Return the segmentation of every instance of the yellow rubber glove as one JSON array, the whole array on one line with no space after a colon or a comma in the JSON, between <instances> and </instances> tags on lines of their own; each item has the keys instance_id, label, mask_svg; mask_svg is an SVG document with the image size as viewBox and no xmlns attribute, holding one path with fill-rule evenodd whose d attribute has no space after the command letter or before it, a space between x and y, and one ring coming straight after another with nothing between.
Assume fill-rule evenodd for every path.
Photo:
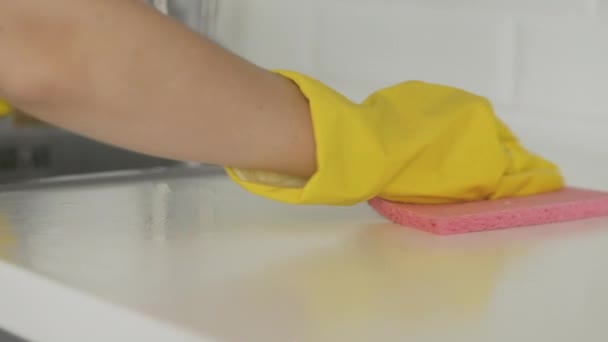
<instances>
[{"instance_id":1,"label":"yellow rubber glove","mask_svg":"<svg viewBox=\"0 0 608 342\"><path fill-rule=\"evenodd\" d=\"M11 106L0 98L0 117L8 115L12 110Z\"/></svg>"},{"instance_id":2,"label":"yellow rubber glove","mask_svg":"<svg viewBox=\"0 0 608 342\"><path fill-rule=\"evenodd\" d=\"M491 104L484 98L455 88L416 81L402 83L376 92L361 104L356 104L315 79L289 70L276 72L294 81L309 100L316 142L318 171L309 180L299 180L279 175L227 168L227 172L233 180L249 191L261 196L286 203L303 204L351 205L376 197L402 202L431 204L436 203L448 203L529 195L557 190L564 186L563 179L556 165L525 150L511 132L495 115Z\"/></svg>"}]
</instances>

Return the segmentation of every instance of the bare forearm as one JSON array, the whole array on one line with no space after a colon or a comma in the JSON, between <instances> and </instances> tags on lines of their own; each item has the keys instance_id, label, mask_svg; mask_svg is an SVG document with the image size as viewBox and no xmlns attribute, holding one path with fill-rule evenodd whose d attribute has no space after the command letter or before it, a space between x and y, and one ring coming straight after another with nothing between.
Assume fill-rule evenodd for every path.
<instances>
[{"instance_id":1,"label":"bare forearm","mask_svg":"<svg viewBox=\"0 0 608 342\"><path fill-rule=\"evenodd\" d=\"M14 104L46 121L102 141L145 153L182 160L199 161L246 168L264 169L304 176L314 173L314 145L308 105L296 86L279 76L254 66L221 49L178 24L157 14L138 1L116 0L21 0L18 5L0 4L0 41L4 52L0 52L0 94L8 96Z\"/></svg>"}]
</instances>

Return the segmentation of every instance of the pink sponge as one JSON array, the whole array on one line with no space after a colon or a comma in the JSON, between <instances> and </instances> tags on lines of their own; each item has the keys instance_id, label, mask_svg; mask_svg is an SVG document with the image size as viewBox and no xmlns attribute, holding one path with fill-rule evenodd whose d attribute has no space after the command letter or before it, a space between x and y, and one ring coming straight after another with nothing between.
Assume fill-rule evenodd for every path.
<instances>
[{"instance_id":1,"label":"pink sponge","mask_svg":"<svg viewBox=\"0 0 608 342\"><path fill-rule=\"evenodd\" d=\"M559 191L538 195L505 199L457 204L425 205L395 203L376 198L369 202L372 207L381 214L396 223L440 235L447 235L535 225L558 222L575 220L608 215L608 193L574 188L567 188Z\"/></svg>"}]
</instances>

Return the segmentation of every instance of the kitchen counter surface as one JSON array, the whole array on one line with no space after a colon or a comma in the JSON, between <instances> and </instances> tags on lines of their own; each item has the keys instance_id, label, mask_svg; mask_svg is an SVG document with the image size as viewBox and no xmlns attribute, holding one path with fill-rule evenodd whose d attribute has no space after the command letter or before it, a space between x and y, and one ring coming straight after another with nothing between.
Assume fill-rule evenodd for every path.
<instances>
[{"instance_id":1,"label":"kitchen counter surface","mask_svg":"<svg viewBox=\"0 0 608 342\"><path fill-rule=\"evenodd\" d=\"M347 208L297 207L275 203L247 194L223 176L185 177L42 187L0 192L0 327L33 341L351 341L467 341L608 341L608 271L608 219L598 219L530 228L448 237L437 237L389 224L365 205Z\"/></svg>"}]
</instances>

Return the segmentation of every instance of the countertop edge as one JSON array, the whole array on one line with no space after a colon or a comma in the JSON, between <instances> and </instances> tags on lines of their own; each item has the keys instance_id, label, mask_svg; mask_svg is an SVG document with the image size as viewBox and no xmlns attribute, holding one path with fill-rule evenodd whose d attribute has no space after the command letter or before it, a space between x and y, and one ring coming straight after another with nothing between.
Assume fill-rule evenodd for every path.
<instances>
[{"instance_id":1,"label":"countertop edge","mask_svg":"<svg viewBox=\"0 0 608 342\"><path fill-rule=\"evenodd\" d=\"M196 335L138 313L98 299L7 263L0 260L0 327L15 335L28 340L48 342L59 341L65 342L74 341L136 341L211 342L212 339Z\"/></svg>"}]
</instances>

